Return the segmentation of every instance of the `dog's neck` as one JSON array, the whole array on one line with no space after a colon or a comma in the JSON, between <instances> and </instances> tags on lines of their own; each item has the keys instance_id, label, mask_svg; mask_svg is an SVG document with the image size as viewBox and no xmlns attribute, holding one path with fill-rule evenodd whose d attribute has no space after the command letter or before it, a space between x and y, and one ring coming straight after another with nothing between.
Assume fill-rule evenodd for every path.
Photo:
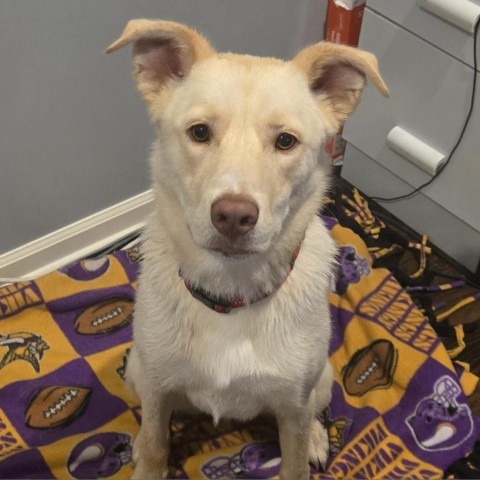
<instances>
[{"instance_id":1,"label":"dog's neck","mask_svg":"<svg viewBox=\"0 0 480 480\"><path fill-rule=\"evenodd\" d=\"M195 298L209 308L219 313L223 313L228 314L233 309L246 307L248 305L265 299L278 290L287 278L294 266L295 262L300 250L299 246L292 255L289 264L289 269L285 276L273 291L259 291L256 298L250 300L250 301L238 296L225 298L210 294L210 293L200 286L195 286L185 279L184 280L185 285L192 295ZM178 274L183 278L181 269Z\"/></svg>"},{"instance_id":2,"label":"dog's neck","mask_svg":"<svg viewBox=\"0 0 480 480\"><path fill-rule=\"evenodd\" d=\"M188 250L179 260L179 268L182 272L182 277L189 285L207 292L209 296L227 299L241 299L242 303L249 304L257 301L273 293L285 280L292 269L291 260L297 247L293 247L287 252L280 252L277 248L275 251L257 254L240 259L223 257L219 254L215 254L193 247Z\"/></svg>"}]
</instances>

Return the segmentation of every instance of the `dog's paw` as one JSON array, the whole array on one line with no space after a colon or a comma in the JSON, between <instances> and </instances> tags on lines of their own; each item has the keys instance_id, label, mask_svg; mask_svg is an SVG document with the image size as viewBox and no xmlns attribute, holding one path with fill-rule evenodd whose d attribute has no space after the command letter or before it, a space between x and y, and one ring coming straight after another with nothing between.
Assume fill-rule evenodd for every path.
<instances>
[{"instance_id":1,"label":"dog's paw","mask_svg":"<svg viewBox=\"0 0 480 480\"><path fill-rule=\"evenodd\" d=\"M135 467L134 472L131 478L134 480L139 479L147 480L150 479L165 479L169 478L168 464L165 456L161 455L151 458L146 458L144 455L140 455L138 451L133 459Z\"/></svg>"},{"instance_id":2,"label":"dog's paw","mask_svg":"<svg viewBox=\"0 0 480 480\"><path fill-rule=\"evenodd\" d=\"M143 461L139 461L135 467L134 473L131 478L133 480L147 480L167 479L169 478L168 469L166 466L160 465L146 465Z\"/></svg>"},{"instance_id":3,"label":"dog's paw","mask_svg":"<svg viewBox=\"0 0 480 480\"><path fill-rule=\"evenodd\" d=\"M142 442L141 431L135 441L133 446L132 457L132 461L134 465L134 472L131 478L134 480L161 479L165 479L169 478L168 471L168 453L155 452L151 454Z\"/></svg>"},{"instance_id":4,"label":"dog's paw","mask_svg":"<svg viewBox=\"0 0 480 480\"><path fill-rule=\"evenodd\" d=\"M329 452L329 441L327 431L318 419L315 419L312 425L309 447L309 461L318 469L325 469Z\"/></svg>"}]
</instances>

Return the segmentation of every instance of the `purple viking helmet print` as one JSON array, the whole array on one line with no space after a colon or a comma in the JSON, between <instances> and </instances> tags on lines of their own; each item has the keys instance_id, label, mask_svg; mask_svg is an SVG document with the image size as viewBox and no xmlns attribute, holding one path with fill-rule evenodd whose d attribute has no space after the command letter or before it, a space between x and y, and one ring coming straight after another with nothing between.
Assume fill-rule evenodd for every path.
<instances>
[{"instance_id":1,"label":"purple viking helmet print","mask_svg":"<svg viewBox=\"0 0 480 480\"><path fill-rule=\"evenodd\" d=\"M101 276L106 273L110 265L110 260L105 256L103 257L85 259L67 266L60 269L60 271L74 280L85 281L90 281L100 277Z\"/></svg>"},{"instance_id":2,"label":"purple viking helmet print","mask_svg":"<svg viewBox=\"0 0 480 480\"><path fill-rule=\"evenodd\" d=\"M131 462L132 456L131 437L127 434L112 432L98 434L91 436L77 444L71 453L68 462L68 467L69 471L75 478L82 479L104 478L112 476L120 470L122 466Z\"/></svg>"},{"instance_id":3,"label":"purple viking helmet print","mask_svg":"<svg viewBox=\"0 0 480 480\"><path fill-rule=\"evenodd\" d=\"M424 399L417 405L414 415L407 419L407 424L411 430L417 442L422 449L431 451L438 450L449 450L457 447L470 437L473 431L473 419L468 405L457 403L457 397L461 394L461 389L451 377L443 376L435 383L433 395Z\"/></svg>"},{"instance_id":4,"label":"purple viking helmet print","mask_svg":"<svg viewBox=\"0 0 480 480\"><path fill-rule=\"evenodd\" d=\"M271 478L279 473L280 460L281 454L277 443L257 443L245 446L240 453L241 463L244 469L244 473L241 478Z\"/></svg>"},{"instance_id":5,"label":"purple viking helmet print","mask_svg":"<svg viewBox=\"0 0 480 480\"><path fill-rule=\"evenodd\" d=\"M254 443L246 446L237 454L232 457L216 457L211 460L202 467L202 472L206 477L211 479L228 478L259 478L270 478L278 474L280 463L280 451L277 443Z\"/></svg>"},{"instance_id":6,"label":"purple viking helmet print","mask_svg":"<svg viewBox=\"0 0 480 480\"><path fill-rule=\"evenodd\" d=\"M336 291L339 295L343 295L347 290L349 284L354 283L358 283L361 279L361 277L370 273L370 268L368 260L358 255L355 248L352 246L341 246L338 256L339 268L336 285Z\"/></svg>"}]
</instances>

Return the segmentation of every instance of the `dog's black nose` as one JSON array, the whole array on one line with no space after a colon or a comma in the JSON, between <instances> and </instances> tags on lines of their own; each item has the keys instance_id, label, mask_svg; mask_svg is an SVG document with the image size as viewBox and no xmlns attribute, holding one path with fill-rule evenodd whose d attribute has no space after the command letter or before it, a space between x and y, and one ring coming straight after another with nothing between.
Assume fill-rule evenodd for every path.
<instances>
[{"instance_id":1,"label":"dog's black nose","mask_svg":"<svg viewBox=\"0 0 480 480\"><path fill-rule=\"evenodd\" d=\"M223 196L212 204L211 209L211 221L215 228L223 235L233 239L246 234L254 228L258 220L259 212L258 207L251 197L245 195L235 194L228 194Z\"/></svg>"}]
</instances>

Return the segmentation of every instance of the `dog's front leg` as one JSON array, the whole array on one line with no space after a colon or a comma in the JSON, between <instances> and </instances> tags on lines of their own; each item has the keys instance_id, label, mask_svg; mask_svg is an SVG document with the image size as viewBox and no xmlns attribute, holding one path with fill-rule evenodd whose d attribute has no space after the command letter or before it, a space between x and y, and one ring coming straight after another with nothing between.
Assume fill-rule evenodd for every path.
<instances>
[{"instance_id":1,"label":"dog's front leg","mask_svg":"<svg viewBox=\"0 0 480 480\"><path fill-rule=\"evenodd\" d=\"M171 396L165 393L152 391L140 393L142 405L142 423L141 428L134 445L133 457L135 464L135 469L132 479L151 479L168 478L168 459L170 448L170 435L169 426L173 408L172 400Z\"/></svg>"},{"instance_id":2,"label":"dog's front leg","mask_svg":"<svg viewBox=\"0 0 480 480\"><path fill-rule=\"evenodd\" d=\"M277 412L277 421L278 425L282 458L280 474L280 479L284 480L301 479L308 479L310 471L308 462L309 456L309 443L315 408L312 396L306 405L302 408L287 408L282 412Z\"/></svg>"}]
</instances>

